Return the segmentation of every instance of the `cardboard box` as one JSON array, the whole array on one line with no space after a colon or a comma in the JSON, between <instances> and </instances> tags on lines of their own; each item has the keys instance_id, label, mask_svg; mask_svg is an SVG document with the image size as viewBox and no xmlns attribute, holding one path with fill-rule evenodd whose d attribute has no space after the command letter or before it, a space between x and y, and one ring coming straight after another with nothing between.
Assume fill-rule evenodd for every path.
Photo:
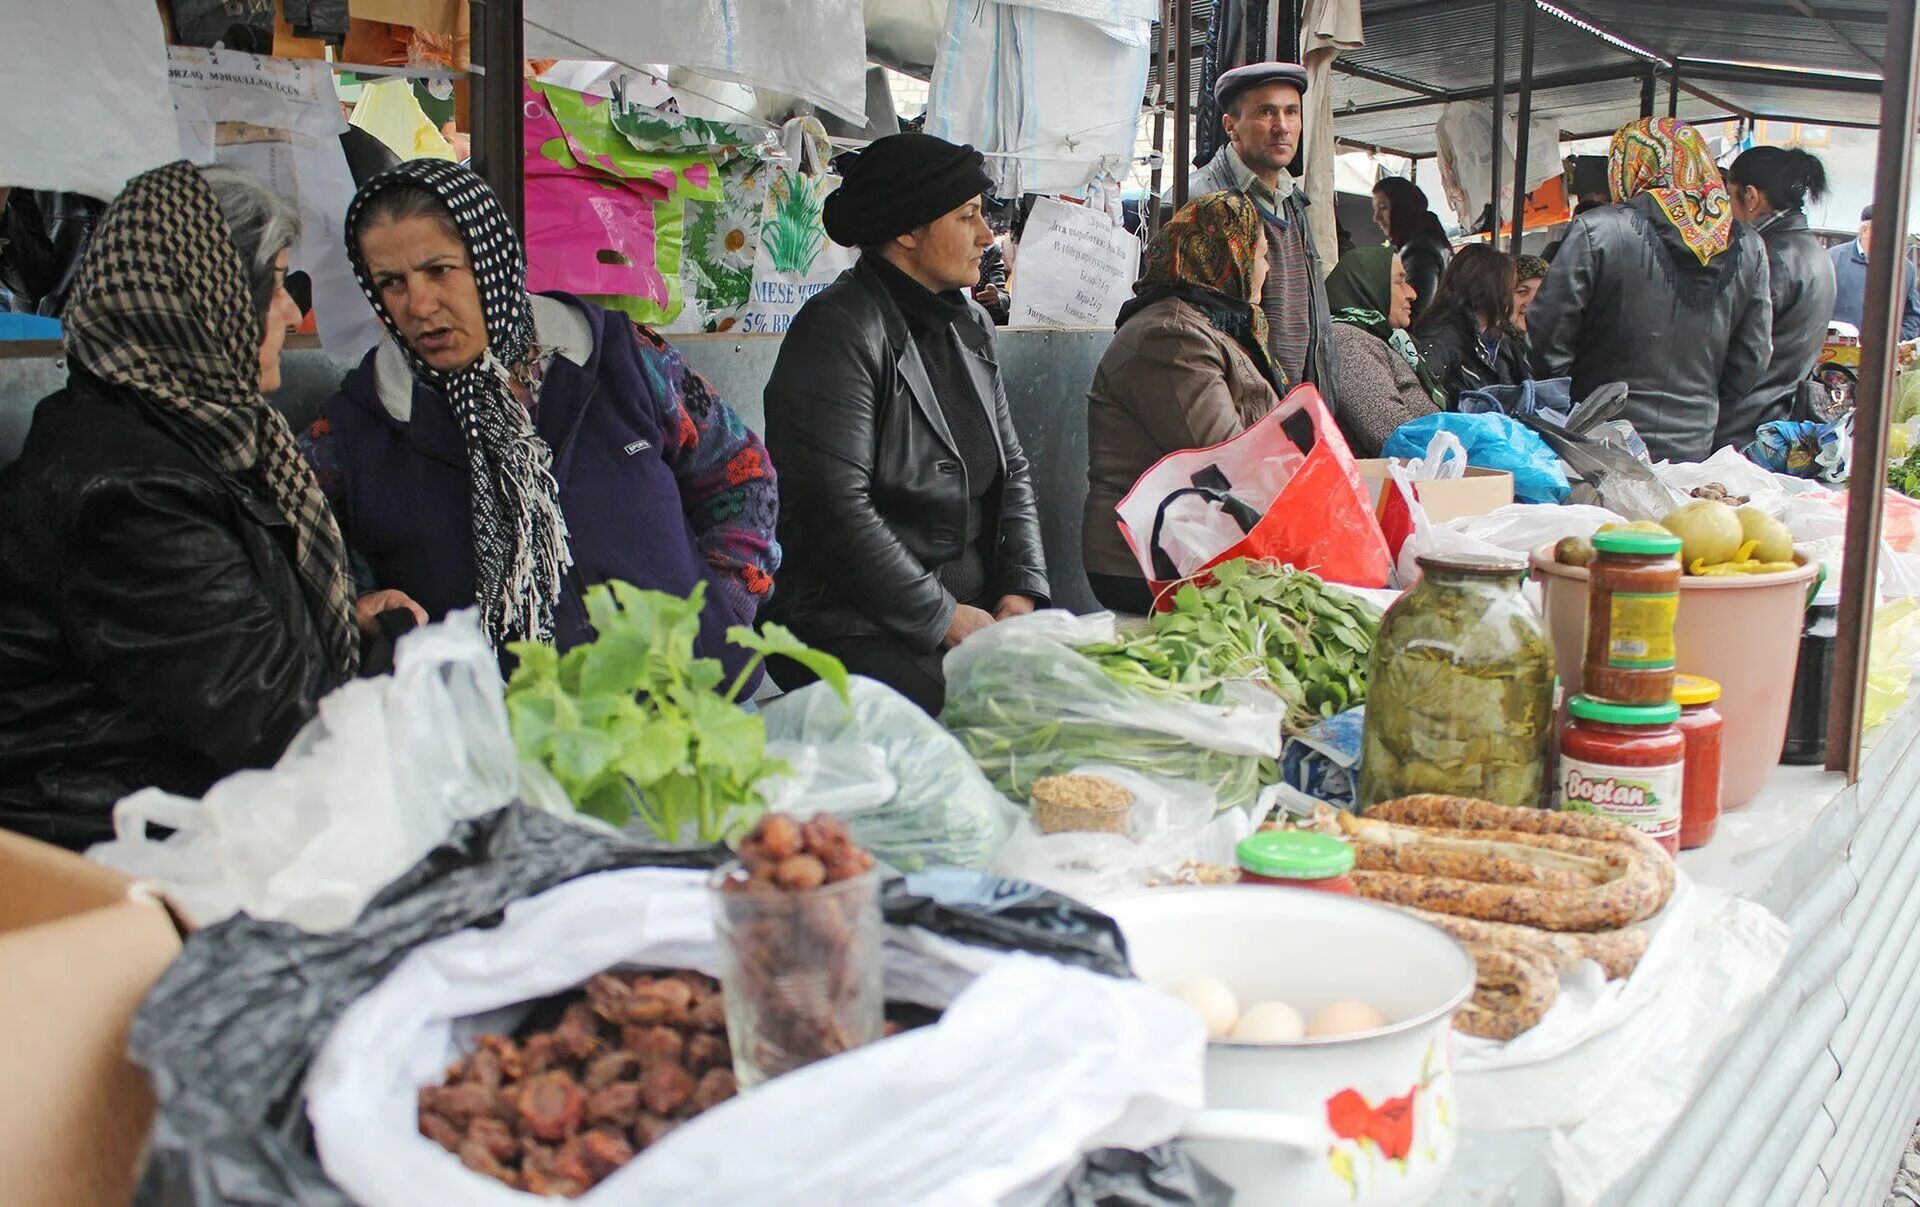
<instances>
[{"instance_id":1,"label":"cardboard box","mask_svg":"<svg viewBox=\"0 0 1920 1207\"><path fill-rule=\"evenodd\" d=\"M0 830L0 1038L0 1152L0 1198L11 1207L123 1207L129 1200L152 1120L154 1101L146 1076L125 1056L130 1019L149 989L181 949L180 933L165 906L129 878L60 849Z\"/></svg>"},{"instance_id":2,"label":"cardboard box","mask_svg":"<svg viewBox=\"0 0 1920 1207\"><path fill-rule=\"evenodd\" d=\"M1429 519L1436 523L1458 518L1483 515L1514 501L1513 478L1510 472L1469 467L1464 478L1421 482L1417 484L1417 493ZM1357 464L1369 490L1372 503L1377 509L1383 486L1387 479L1387 462L1383 459L1358 459Z\"/></svg>"}]
</instances>

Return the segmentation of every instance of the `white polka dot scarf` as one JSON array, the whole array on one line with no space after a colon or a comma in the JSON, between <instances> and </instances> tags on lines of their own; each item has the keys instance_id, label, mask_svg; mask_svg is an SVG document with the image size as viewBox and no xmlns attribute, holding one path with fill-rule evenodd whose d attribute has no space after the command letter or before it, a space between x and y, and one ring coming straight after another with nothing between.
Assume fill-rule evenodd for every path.
<instances>
[{"instance_id":1,"label":"white polka dot scarf","mask_svg":"<svg viewBox=\"0 0 1920 1207\"><path fill-rule=\"evenodd\" d=\"M469 464L476 599L489 635L497 646L516 640L552 641L554 608L565 570L572 562L567 528L550 468L552 454L511 387L512 373L533 346L534 329L521 244L490 186L470 169L440 159L410 160L366 183L350 206L346 220L348 252L361 287L390 334L406 352L416 377L437 389L449 404L463 433ZM409 347L375 288L353 232L372 197L397 185L426 189L440 199L465 243L478 289L488 338L486 354L462 371L442 372L426 364Z\"/></svg>"},{"instance_id":2,"label":"white polka dot scarf","mask_svg":"<svg viewBox=\"0 0 1920 1207\"><path fill-rule=\"evenodd\" d=\"M346 548L334 516L283 415L266 401L258 389L263 322L250 290L247 271L213 192L191 165L180 160L133 178L105 213L93 237L64 318L66 357L100 379L132 389L154 416L214 471L265 495L293 529L293 561L314 624L337 674L352 675L359 650Z\"/></svg>"}]
</instances>

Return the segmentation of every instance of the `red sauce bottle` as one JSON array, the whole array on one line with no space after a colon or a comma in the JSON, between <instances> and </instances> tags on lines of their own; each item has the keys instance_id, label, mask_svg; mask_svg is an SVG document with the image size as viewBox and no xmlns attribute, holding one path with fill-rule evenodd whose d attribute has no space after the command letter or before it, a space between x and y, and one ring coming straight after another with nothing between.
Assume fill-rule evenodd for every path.
<instances>
[{"instance_id":1,"label":"red sauce bottle","mask_svg":"<svg viewBox=\"0 0 1920 1207\"><path fill-rule=\"evenodd\" d=\"M1714 705L1721 695L1721 686L1713 680L1682 673L1675 676L1674 699L1683 709L1676 726L1686 742L1679 843L1682 850L1705 846L1714 835L1720 814L1723 770L1722 751L1723 718Z\"/></svg>"},{"instance_id":2,"label":"red sauce bottle","mask_svg":"<svg viewBox=\"0 0 1920 1207\"><path fill-rule=\"evenodd\" d=\"M1310 889L1345 895L1358 895L1350 876L1355 860L1351 845L1338 838L1313 831L1270 830L1257 832L1242 840L1236 847L1236 858L1241 870L1240 882Z\"/></svg>"},{"instance_id":3,"label":"red sauce bottle","mask_svg":"<svg viewBox=\"0 0 1920 1207\"><path fill-rule=\"evenodd\" d=\"M1572 719L1563 733L1555 801L1558 809L1596 814L1635 827L1656 840L1670 854L1678 851L1687 741L1675 727L1682 710L1675 702L1649 706L1614 705L1576 694L1567 705Z\"/></svg>"}]
</instances>

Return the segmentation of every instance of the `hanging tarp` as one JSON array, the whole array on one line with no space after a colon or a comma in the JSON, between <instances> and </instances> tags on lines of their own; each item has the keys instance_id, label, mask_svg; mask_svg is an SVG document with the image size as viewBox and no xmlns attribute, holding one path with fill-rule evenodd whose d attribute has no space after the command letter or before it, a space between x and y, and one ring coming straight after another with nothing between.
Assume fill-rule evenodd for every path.
<instances>
[{"instance_id":1,"label":"hanging tarp","mask_svg":"<svg viewBox=\"0 0 1920 1207\"><path fill-rule=\"evenodd\" d=\"M1011 197L1027 192L1081 192L1102 170L1124 177L1132 157L1151 54L1150 30L1156 7L1153 0L968 0L952 5L934 66L926 131L957 143L969 143L986 153L998 196Z\"/></svg>"},{"instance_id":2,"label":"hanging tarp","mask_svg":"<svg viewBox=\"0 0 1920 1207\"><path fill-rule=\"evenodd\" d=\"M1445 105L1436 127L1437 158L1446 199L1462 225L1472 230L1480 221L1490 201L1493 156L1492 111L1489 103L1458 101ZM1535 115L1530 124L1525 192L1564 172L1559 146L1559 121L1556 117ZM1511 213L1514 195L1514 167L1517 157L1516 115L1504 116L1503 143L1504 166L1497 212L1503 217Z\"/></svg>"}]
</instances>

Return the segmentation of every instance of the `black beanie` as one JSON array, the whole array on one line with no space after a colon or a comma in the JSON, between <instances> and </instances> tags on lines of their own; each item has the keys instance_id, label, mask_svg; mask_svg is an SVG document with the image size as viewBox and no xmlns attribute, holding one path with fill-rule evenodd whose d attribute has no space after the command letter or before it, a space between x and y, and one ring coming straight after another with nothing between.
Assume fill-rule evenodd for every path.
<instances>
[{"instance_id":1,"label":"black beanie","mask_svg":"<svg viewBox=\"0 0 1920 1207\"><path fill-rule=\"evenodd\" d=\"M954 210L991 187L982 155L970 146L958 146L937 137L920 133L901 133L878 139L857 155L843 173L842 183L826 198L823 219L827 234L838 244L852 248L879 244L918 228Z\"/></svg>"}]
</instances>

